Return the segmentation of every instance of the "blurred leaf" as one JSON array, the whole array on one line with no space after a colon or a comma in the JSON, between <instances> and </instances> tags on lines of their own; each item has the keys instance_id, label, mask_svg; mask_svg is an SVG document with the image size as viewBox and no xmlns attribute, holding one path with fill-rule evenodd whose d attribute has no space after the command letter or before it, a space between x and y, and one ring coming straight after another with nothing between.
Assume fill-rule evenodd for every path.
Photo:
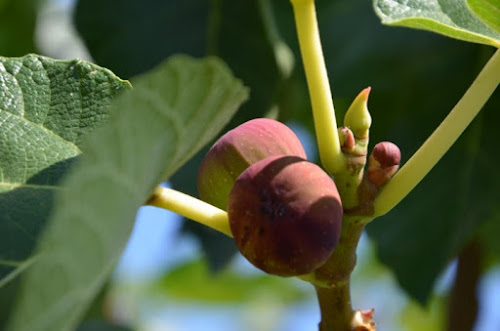
<instances>
[{"instance_id":1,"label":"blurred leaf","mask_svg":"<svg viewBox=\"0 0 500 331\"><path fill-rule=\"evenodd\" d=\"M76 330L77 331L133 331L133 329L128 327L112 324L106 321L96 320L90 320L88 321L84 321L81 325L80 324Z\"/></svg>"},{"instance_id":2,"label":"blurred leaf","mask_svg":"<svg viewBox=\"0 0 500 331\"><path fill-rule=\"evenodd\" d=\"M222 62L214 58L196 60L186 57L174 57L153 71L134 80L135 89L119 98L113 103L112 114L107 124L90 137L84 156L64 182L65 188L57 197L56 207L49 227L42 238L38 262L29 269L23 284L21 294L11 320L10 330L66 330L74 327L115 266L129 237L137 210L146 200L156 185L170 176L198 150L216 135L247 96L247 91Z\"/></svg>"},{"instance_id":3,"label":"blurred leaf","mask_svg":"<svg viewBox=\"0 0 500 331\"><path fill-rule=\"evenodd\" d=\"M500 240L498 240L498 236L500 233L500 205L493 206L494 210L483 226L479 230L479 237L482 244L488 259L494 260L490 262L496 263L500 262Z\"/></svg>"},{"instance_id":4,"label":"blurred leaf","mask_svg":"<svg viewBox=\"0 0 500 331\"><path fill-rule=\"evenodd\" d=\"M470 8L467 5L467 0L417 0L413 1L391 0L374 0L374 8L384 24L410 27L412 28L428 30L454 38L467 41L500 47L500 33L492 29L486 25L472 13ZM495 14L491 13L488 17Z\"/></svg>"},{"instance_id":5,"label":"blurred leaf","mask_svg":"<svg viewBox=\"0 0 500 331\"><path fill-rule=\"evenodd\" d=\"M301 300L305 298L307 294L292 283L282 278L263 274L255 275L245 275L226 269L216 274L210 273L206 263L202 260L189 262L176 268L165 275L158 283L153 285L153 289L155 293L161 293L173 299L191 301L227 303L248 302L261 296L265 296L277 301L286 302L293 302Z\"/></svg>"},{"instance_id":6,"label":"blurred leaf","mask_svg":"<svg viewBox=\"0 0 500 331\"><path fill-rule=\"evenodd\" d=\"M112 70L122 77L130 77L146 71L159 64L162 60L175 53L184 53L199 57L205 55L207 44L207 28L209 16L209 2L204 0L184 0L180 1L148 0L139 1L133 0L77 0L74 18L77 30L85 42L94 60L98 63Z\"/></svg>"},{"instance_id":7,"label":"blurred leaf","mask_svg":"<svg viewBox=\"0 0 500 331\"><path fill-rule=\"evenodd\" d=\"M39 0L0 0L0 55L5 56L21 56L26 54L35 52L36 48L34 44L34 36L35 32L37 11Z\"/></svg>"},{"instance_id":8,"label":"blurred leaf","mask_svg":"<svg viewBox=\"0 0 500 331\"><path fill-rule=\"evenodd\" d=\"M108 70L81 60L59 61L36 55L29 55L21 58L0 58L0 211L0 293L5 296L3 286L12 281L36 260L32 252L52 208L53 196L60 189L59 181L82 150L82 139L108 118L108 107L113 97L131 87L128 82L121 80ZM10 285L9 293L15 293Z\"/></svg>"},{"instance_id":9,"label":"blurred leaf","mask_svg":"<svg viewBox=\"0 0 500 331\"><path fill-rule=\"evenodd\" d=\"M445 320L446 300L441 297L434 297L427 308L424 308L415 302L411 302L407 305L402 314L401 319L402 326L404 326L405 330L412 331L419 331L423 330L430 331L438 331L445 330Z\"/></svg>"},{"instance_id":10,"label":"blurred leaf","mask_svg":"<svg viewBox=\"0 0 500 331\"><path fill-rule=\"evenodd\" d=\"M198 57L208 54L220 56L229 66L236 76L240 77L252 91L252 99L238 114L237 123L261 115L267 111L271 105L280 77L275 51L275 39L271 39L269 28L263 19L261 11L266 9L260 5L270 0L257 1L235 0L172 0L166 2L162 0L146 0L139 2L132 0L78 0L75 12L75 24L96 62L112 70L123 77L128 77L148 70L165 58L175 53L184 53Z\"/></svg>"},{"instance_id":11,"label":"blurred leaf","mask_svg":"<svg viewBox=\"0 0 500 331\"><path fill-rule=\"evenodd\" d=\"M500 33L500 0L467 0L467 4L473 12L475 14L485 23L491 28L495 30Z\"/></svg>"},{"instance_id":12,"label":"blurred leaf","mask_svg":"<svg viewBox=\"0 0 500 331\"><path fill-rule=\"evenodd\" d=\"M473 236L482 223L492 217L500 188L500 178L495 170L497 162L500 162L495 141L495 125L500 119L500 115L494 109L498 109L500 99L497 94L489 103L489 107L482 112L455 145L431 172L404 201L386 216L376 220L368 226L369 233L375 237L379 248L379 255L382 261L391 266L396 273L399 281L410 294L422 303L426 302L432 290L434 281L445 264L454 257L466 241Z\"/></svg>"}]
</instances>

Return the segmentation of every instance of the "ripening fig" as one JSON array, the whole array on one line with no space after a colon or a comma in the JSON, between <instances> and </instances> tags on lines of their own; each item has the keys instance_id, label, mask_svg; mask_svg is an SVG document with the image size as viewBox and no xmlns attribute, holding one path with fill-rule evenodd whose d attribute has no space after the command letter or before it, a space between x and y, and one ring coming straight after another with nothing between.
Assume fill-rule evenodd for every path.
<instances>
[{"instance_id":1,"label":"ripening fig","mask_svg":"<svg viewBox=\"0 0 500 331\"><path fill-rule=\"evenodd\" d=\"M228 215L231 230L239 250L252 264L268 273L281 276L295 276L310 273L325 263L332 253L339 240L343 211L340 197L335 184L330 176L315 164L296 156L271 156L252 165L239 176L230 193L228 201Z\"/></svg>"},{"instance_id":2,"label":"ripening fig","mask_svg":"<svg viewBox=\"0 0 500 331\"><path fill-rule=\"evenodd\" d=\"M398 170L401 159L401 153L399 147L393 143L385 141L375 145L369 158L368 167L368 172L367 174L369 181L379 187L386 183L396 172Z\"/></svg>"},{"instance_id":3,"label":"ripening fig","mask_svg":"<svg viewBox=\"0 0 500 331\"><path fill-rule=\"evenodd\" d=\"M304 149L298 138L289 127L278 121L265 118L259 118L244 123L222 136L211 148L205 157L200 167L198 175L198 191L201 199L223 210L227 210L227 199L234 182L241 173L252 164L269 156L278 155L293 155L306 158Z\"/></svg>"}]
</instances>

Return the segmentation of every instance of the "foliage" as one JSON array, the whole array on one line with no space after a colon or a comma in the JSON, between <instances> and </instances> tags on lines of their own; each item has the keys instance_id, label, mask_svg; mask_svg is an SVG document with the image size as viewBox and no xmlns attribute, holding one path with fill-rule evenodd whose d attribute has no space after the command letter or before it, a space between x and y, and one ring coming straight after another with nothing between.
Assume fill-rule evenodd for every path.
<instances>
[{"instance_id":1,"label":"foliage","mask_svg":"<svg viewBox=\"0 0 500 331\"><path fill-rule=\"evenodd\" d=\"M299 54L291 8L288 1L200 0L180 1L110 1L78 0L74 22L97 63L132 81L135 90L122 94L131 86L107 70L83 61L54 61L34 54L21 58L0 58L0 325L5 323L13 296L21 297L12 319L11 330L64 329L73 328L112 270L128 238L137 208L144 203L154 186L169 177L179 190L195 196L195 172L201 158L197 153L223 129L265 114L298 123L312 130L308 97ZM339 119L358 90L371 85L370 111L375 122L371 130L372 141L391 140L398 144L406 161L458 100L500 41L498 0L411 1L374 0L374 9L384 23L428 30L481 45L468 44L426 32L382 27L369 3L361 0L343 1L317 0L318 20ZM376 243L380 260L392 269L402 287L422 304L429 300L436 277L470 238L480 235L494 260L500 259L500 250L491 230L499 227L500 209L496 206L500 184L495 166L500 162L495 133L499 119L500 96L496 92L458 142L424 180L396 209L367 227ZM33 36L36 1L0 0L0 35L0 55L16 56L35 51ZM224 265L236 251L230 242L217 239L211 231L196 230L215 268ZM226 64L214 58L199 60L180 55L163 63L164 59L179 52L193 56L218 55ZM252 90L249 101L227 125L248 94L231 72ZM60 187L60 181L83 150L85 155ZM29 268L21 296L17 291L19 275ZM54 203L54 192L59 192L50 226L44 229ZM33 256L33 249L43 231L40 254Z\"/></svg>"}]
</instances>

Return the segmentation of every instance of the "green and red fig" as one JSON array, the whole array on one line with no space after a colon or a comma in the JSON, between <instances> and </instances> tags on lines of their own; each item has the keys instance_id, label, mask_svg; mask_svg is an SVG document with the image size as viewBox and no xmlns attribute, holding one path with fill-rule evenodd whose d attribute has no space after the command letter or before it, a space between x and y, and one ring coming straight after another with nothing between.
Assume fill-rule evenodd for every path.
<instances>
[{"instance_id":1,"label":"green and red fig","mask_svg":"<svg viewBox=\"0 0 500 331\"><path fill-rule=\"evenodd\" d=\"M298 138L290 128L278 121L265 118L258 118L244 123L222 136L211 148L201 164L198 175L198 191L201 199L223 210L227 210L227 199L233 185L240 174L251 165L267 157L277 155L293 155L306 158L304 149Z\"/></svg>"},{"instance_id":2,"label":"green and red fig","mask_svg":"<svg viewBox=\"0 0 500 331\"><path fill-rule=\"evenodd\" d=\"M271 156L248 167L237 179L230 193L228 201L228 214L230 226L236 243L240 251L252 264L268 273L281 276L295 276L310 273L325 263L332 253L339 240L343 212L341 200L335 184L331 177L317 165L297 156Z\"/></svg>"}]
</instances>

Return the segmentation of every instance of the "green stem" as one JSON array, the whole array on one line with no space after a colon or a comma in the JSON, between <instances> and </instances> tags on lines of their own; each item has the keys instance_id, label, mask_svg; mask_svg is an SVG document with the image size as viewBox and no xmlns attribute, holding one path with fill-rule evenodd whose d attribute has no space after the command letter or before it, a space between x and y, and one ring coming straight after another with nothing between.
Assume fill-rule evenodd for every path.
<instances>
[{"instance_id":1,"label":"green stem","mask_svg":"<svg viewBox=\"0 0 500 331\"><path fill-rule=\"evenodd\" d=\"M442 157L453 144L472 121L495 90L500 82L500 50L497 50L477 77L465 94L439 126L417 151L396 174L383 188L374 203L374 207L375 211L374 216L380 216L386 214L395 206L417 185Z\"/></svg>"},{"instance_id":2,"label":"green stem","mask_svg":"<svg viewBox=\"0 0 500 331\"><path fill-rule=\"evenodd\" d=\"M169 210L190 219L212 228L225 234L232 237L227 214L225 211L203 201L188 195L172 189L161 187L157 187L147 203L147 204Z\"/></svg>"},{"instance_id":3,"label":"green stem","mask_svg":"<svg viewBox=\"0 0 500 331\"><path fill-rule=\"evenodd\" d=\"M322 331L351 331L351 324L353 317L353 310L351 304L349 281L338 284L336 287L330 288L315 286L321 312L321 321L319 324L319 330Z\"/></svg>"},{"instance_id":4,"label":"green stem","mask_svg":"<svg viewBox=\"0 0 500 331\"><path fill-rule=\"evenodd\" d=\"M293 6L298 37L311 100L312 108L319 151L321 162L325 169L333 174L340 172L345 166L344 157L341 151L334 109L330 87L322 51L318 27L314 0L290 0Z\"/></svg>"}]
</instances>

